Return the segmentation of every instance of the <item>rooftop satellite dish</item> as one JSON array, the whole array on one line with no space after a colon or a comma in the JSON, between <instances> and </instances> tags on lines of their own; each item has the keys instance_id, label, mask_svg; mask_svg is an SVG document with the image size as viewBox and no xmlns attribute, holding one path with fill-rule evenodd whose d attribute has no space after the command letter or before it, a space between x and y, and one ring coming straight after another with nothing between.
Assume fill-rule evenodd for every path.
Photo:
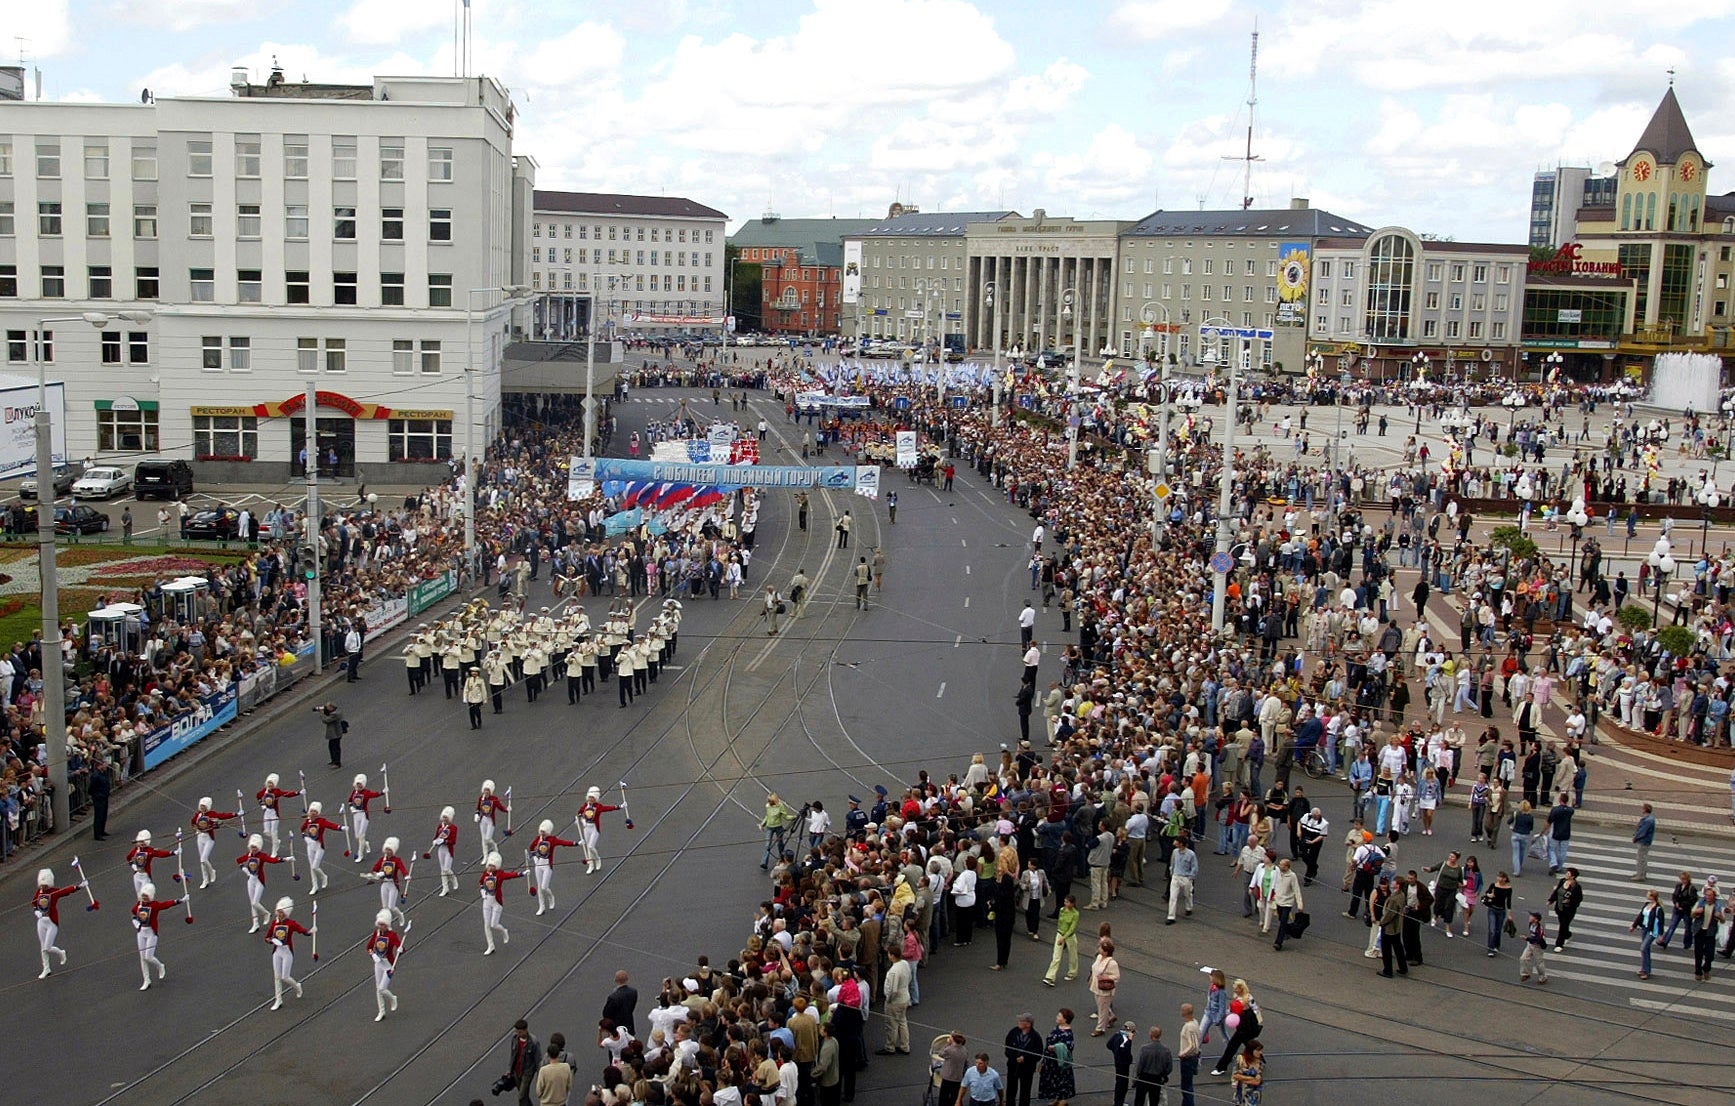
<instances>
[{"instance_id":1,"label":"rooftop satellite dish","mask_svg":"<svg viewBox=\"0 0 1735 1106\"><path fill-rule=\"evenodd\" d=\"M1598 164L1596 168L1596 175L1602 177L1608 177L1613 176L1616 172L1616 167L1614 163L1609 161L1603 161Z\"/></svg>"}]
</instances>

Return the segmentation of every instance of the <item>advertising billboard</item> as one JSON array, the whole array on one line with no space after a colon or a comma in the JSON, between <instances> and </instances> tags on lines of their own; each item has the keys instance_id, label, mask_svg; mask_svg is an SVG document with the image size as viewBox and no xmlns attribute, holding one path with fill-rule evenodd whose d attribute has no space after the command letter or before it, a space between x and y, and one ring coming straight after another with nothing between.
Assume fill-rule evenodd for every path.
<instances>
[{"instance_id":1,"label":"advertising billboard","mask_svg":"<svg viewBox=\"0 0 1735 1106\"><path fill-rule=\"evenodd\" d=\"M844 242L844 263L842 279L842 302L847 305L853 305L859 301L862 278L862 242L853 240Z\"/></svg>"},{"instance_id":2,"label":"advertising billboard","mask_svg":"<svg viewBox=\"0 0 1735 1106\"><path fill-rule=\"evenodd\" d=\"M38 408L38 390L35 384L9 376L0 386L0 479L30 475L36 471L34 419ZM47 384L47 399L50 416L52 457L56 466L66 462L66 413L64 384L57 382Z\"/></svg>"},{"instance_id":3,"label":"advertising billboard","mask_svg":"<svg viewBox=\"0 0 1735 1106\"><path fill-rule=\"evenodd\" d=\"M1311 264L1311 248L1306 242L1288 242L1279 245L1278 308L1275 321L1282 326L1302 326L1306 325Z\"/></svg>"}]
</instances>

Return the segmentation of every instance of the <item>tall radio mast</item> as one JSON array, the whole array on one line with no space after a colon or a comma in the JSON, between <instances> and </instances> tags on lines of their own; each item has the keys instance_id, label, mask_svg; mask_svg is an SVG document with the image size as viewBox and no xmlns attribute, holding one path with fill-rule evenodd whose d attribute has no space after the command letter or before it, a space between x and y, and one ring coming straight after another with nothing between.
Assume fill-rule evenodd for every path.
<instances>
[{"instance_id":1,"label":"tall radio mast","mask_svg":"<svg viewBox=\"0 0 1735 1106\"><path fill-rule=\"evenodd\" d=\"M1256 20L1251 38L1248 109L1245 152L1241 157L1227 157L1223 159L1244 162L1244 185L1241 206L1243 210L1250 209L1254 201L1251 191L1251 176L1253 164L1264 159L1254 154L1253 149L1254 119L1257 101L1257 52L1259 35Z\"/></svg>"}]
</instances>

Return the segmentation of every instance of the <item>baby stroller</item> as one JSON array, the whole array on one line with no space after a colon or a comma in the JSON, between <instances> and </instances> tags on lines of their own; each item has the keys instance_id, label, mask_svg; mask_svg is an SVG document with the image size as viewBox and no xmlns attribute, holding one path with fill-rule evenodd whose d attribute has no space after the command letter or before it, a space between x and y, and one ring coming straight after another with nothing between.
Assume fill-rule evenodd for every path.
<instances>
[{"instance_id":1,"label":"baby stroller","mask_svg":"<svg viewBox=\"0 0 1735 1106\"><path fill-rule=\"evenodd\" d=\"M941 1080L940 1075L942 1062L940 1052L951 1040L951 1035L946 1032L933 1038L928 1049L929 1057L929 1077L924 1091L923 1106L953 1106L953 1104L940 1103Z\"/></svg>"}]
</instances>

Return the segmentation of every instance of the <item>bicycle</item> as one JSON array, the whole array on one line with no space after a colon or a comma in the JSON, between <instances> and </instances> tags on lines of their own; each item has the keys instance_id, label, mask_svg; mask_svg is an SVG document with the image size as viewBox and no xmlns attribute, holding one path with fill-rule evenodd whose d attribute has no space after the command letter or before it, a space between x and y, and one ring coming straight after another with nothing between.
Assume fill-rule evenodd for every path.
<instances>
[{"instance_id":1,"label":"bicycle","mask_svg":"<svg viewBox=\"0 0 1735 1106\"><path fill-rule=\"evenodd\" d=\"M1331 776L1330 767L1322 748L1316 745L1303 753L1300 759L1301 766L1310 779L1318 779Z\"/></svg>"}]
</instances>

